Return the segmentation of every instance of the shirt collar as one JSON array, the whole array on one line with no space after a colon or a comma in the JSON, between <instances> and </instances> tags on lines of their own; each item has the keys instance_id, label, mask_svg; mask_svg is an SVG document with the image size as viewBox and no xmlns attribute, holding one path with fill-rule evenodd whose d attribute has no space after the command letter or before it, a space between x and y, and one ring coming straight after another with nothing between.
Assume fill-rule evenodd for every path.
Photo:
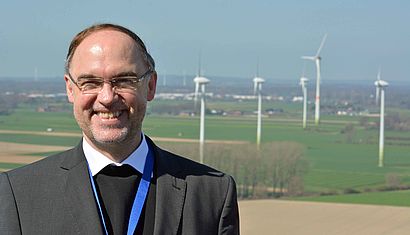
<instances>
[{"instance_id":1,"label":"shirt collar","mask_svg":"<svg viewBox=\"0 0 410 235\"><path fill-rule=\"evenodd\" d=\"M145 136L142 132L142 139L140 144L125 160L120 163L115 162L110 159L98 151L94 148L83 138L82 144L83 150L91 172L92 176L94 176L99 173L102 169L108 165L112 164L118 166L125 164L127 164L131 166L143 175L143 170L145 165L145 161L148 153L148 145L145 138Z\"/></svg>"}]
</instances>

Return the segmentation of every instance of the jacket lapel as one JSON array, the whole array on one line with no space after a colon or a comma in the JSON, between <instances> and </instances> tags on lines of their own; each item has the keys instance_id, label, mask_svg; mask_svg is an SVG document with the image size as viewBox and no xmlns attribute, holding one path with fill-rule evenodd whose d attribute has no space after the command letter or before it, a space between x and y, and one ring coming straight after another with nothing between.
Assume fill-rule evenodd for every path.
<instances>
[{"instance_id":1,"label":"jacket lapel","mask_svg":"<svg viewBox=\"0 0 410 235\"><path fill-rule=\"evenodd\" d=\"M157 175L156 204L155 216L154 233L155 235L168 234L177 234L180 225L185 199L186 187L186 183L184 178L180 176L182 172L182 168L175 159L172 160L173 156L171 154L164 151L155 146L149 138L147 138L150 146L154 148L156 165Z\"/></svg>"},{"instance_id":2,"label":"jacket lapel","mask_svg":"<svg viewBox=\"0 0 410 235\"><path fill-rule=\"evenodd\" d=\"M102 228L99 214L91 187L88 170L88 166L82 149L82 143L80 142L75 148L67 152L65 159L61 164L61 168L66 171L63 177L65 181L64 193L64 199L68 209L72 216L76 226L73 230L80 234L103 234L103 230Z\"/></svg>"},{"instance_id":3,"label":"jacket lapel","mask_svg":"<svg viewBox=\"0 0 410 235\"><path fill-rule=\"evenodd\" d=\"M95 201L90 182L87 163L82 148L82 142L74 148L65 153L65 159L60 166L65 172L62 177L65 185L63 189L64 200L76 226L72 228L74 233L83 234L103 234L103 230L97 206ZM147 140L154 151L157 177L156 204L154 230L154 235L171 234L177 234L180 224L185 200L186 184L182 171L183 169L176 158L171 154L156 147L147 136Z\"/></svg>"}]
</instances>

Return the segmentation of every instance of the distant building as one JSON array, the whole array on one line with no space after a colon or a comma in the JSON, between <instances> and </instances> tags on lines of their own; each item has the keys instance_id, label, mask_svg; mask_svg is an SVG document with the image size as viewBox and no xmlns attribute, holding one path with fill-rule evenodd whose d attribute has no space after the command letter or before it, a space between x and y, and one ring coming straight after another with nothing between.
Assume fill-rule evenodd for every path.
<instances>
[{"instance_id":1,"label":"distant building","mask_svg":"<svg viewBox=\"0 0 410 235\"><path fill-rule=\"evenodd\" d=\"M292 102L302 102L303 100L303 96L295 96L292 98Z\"/></svg>"},{"instance_id":2,"label":"distant building","mask_svg":"<svg viewBox=\"0 0 410 235\"><path fill-rule=\"evenodd\" d=\"M272 115L282 113L285 111L281 108L276 108L278 109L272 108L268 108L270 109L266 109L265 111L268 115Z\"/></svg>"}]
</instances>

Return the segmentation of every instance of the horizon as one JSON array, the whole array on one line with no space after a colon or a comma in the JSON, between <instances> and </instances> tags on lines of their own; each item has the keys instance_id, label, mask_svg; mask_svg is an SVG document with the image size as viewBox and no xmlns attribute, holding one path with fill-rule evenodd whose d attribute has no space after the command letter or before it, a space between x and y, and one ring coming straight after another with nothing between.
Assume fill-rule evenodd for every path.
<instances>
[{"instance_id":1,"label":"horizon","mask_svg":"<svg viewBox=\"0 0 410 235\"><path fill-rule=\"evenodd\" d=\"M254 77L243 77L221 76L206 76L210 81L210 86L228 85L235 84L235 80L239 82L238 85L242 87L245 83L249 83L249 87L253 87L252 78ZM0 82L43 82L64 83L63 75L59 76L39 77L35 78L22 76L20 77L10 77L0 76ZM321 86L332 85L359 85L364 86L368 85L371 89L375 87L374 83L376 79L371 80L363 78L361 79L353 79L349 78L347 79L339 80L335 79L321 80ZM183 81L184 75L167 74L167 83L164 87L163 81L159 79L163 76L159 74L158 76L157 87L160 88L169 87L167 88L183 87ZM265 78L265 86L270 87L277 85L292 85L296 87L300 87L299 82L300 77L292 80L285 78ZM391 79L386 81L389 83L389 87L410 87L410 83L405 80L397 80ZM185 74L186 82L185 87L194 87L193 79L196 75ZM316 78L313 79L309 78L308 85L312 91L315 90Z\"/></svg>"}]
</instances>

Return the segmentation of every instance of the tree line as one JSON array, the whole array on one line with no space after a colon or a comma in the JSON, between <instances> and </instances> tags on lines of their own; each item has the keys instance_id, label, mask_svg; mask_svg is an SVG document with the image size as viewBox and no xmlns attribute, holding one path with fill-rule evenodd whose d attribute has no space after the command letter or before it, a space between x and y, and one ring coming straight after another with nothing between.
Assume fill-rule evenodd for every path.
<instances>
[{"instance_id":1,"label":"tree line","mask_svg":"<svg viewBox=\"0 0 410 235\"><path fill-rule=\"evenodd\" d=\"M238 197L242 199L279 197L285 195L294 196L304 194L304 188L303 177L308 169L308 165L304 156L305 150L303 145L295 142L273 142L260 145L260 150L258 151L255 144L246 144L207 143L204 152L204 163L229 174L233 176L237 184L237 189ZM191 144L185 143L181 144L161 143L161 146L172 151L191 158L198 161L198 144Z\"/></svg>"}]
</instances>

